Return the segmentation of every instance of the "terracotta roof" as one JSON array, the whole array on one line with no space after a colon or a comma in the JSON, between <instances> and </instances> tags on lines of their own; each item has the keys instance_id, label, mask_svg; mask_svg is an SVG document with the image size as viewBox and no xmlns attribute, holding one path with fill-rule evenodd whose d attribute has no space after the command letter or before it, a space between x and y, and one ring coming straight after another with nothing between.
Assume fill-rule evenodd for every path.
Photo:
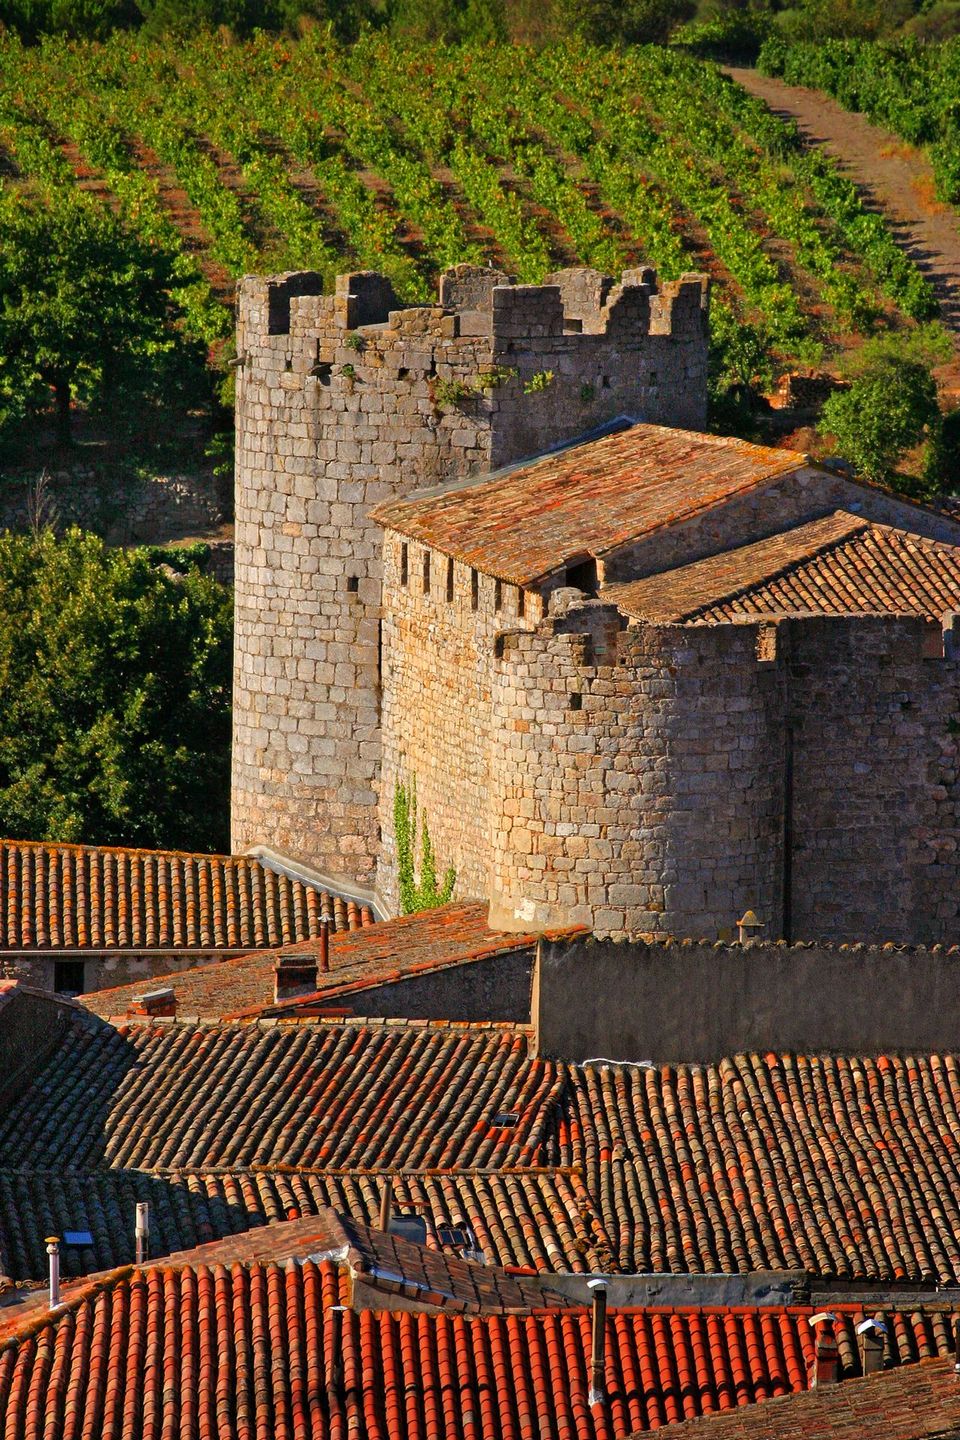
<instances>
[{"instance_id":1,"label":"terracotta roof","mask_svg":"<svg viewBox=\"0 0 960 1440\"><path fill-rule=\"evenodd\" d=\"M710 508L808 463L805 454L749 444L742 440L639 423L625 430L480 479L382 504L372 514L379 523L511 583L526 586L579 556L607 554L646 534Z\"/></svg>"},{"instance_id":2,"label":"terracotta roof","mask_svg":"<svg viewBox=\"0 0 960 1440\"><path fill-rule=\"evenodd\" d=\"M43 1238L68 1231L90 1233L92 1246L62 1246L61 1273L74 1277L134 1261L134 1212L137 1201L150 1205L151 1258L158 1257L274 1222L317 1214L327 1205L374 1224L386 1181L391 1180L397 1212L413 1212L424 1218L429 1245L440 1246L439 1226L468 1224L485 1259L494 1265L527 1267L538 1271L611 1272L617 1268L611 1245L580 1177L570 1170L505 1170L497 1171L443 1171L394 1173L281 1170L148 1173L118 1170L82 1174L54 1171L0 1171L0 1270L18 1282L42 1280L48 1268Z\"/></svg>"},{"instance_id":3,"label":"terracotta roof","mask_svg":"<svg viewBox=\"0 0 960 1440\"><path fill-rule=\"evenodd\" d=\"M370 908L340 899L300 879L292 879L257 858L38 843L10 840L0 841L0 950L17 951L72 949L249 949L294 942L318 935L320 914L330 907L337 929L354 929L374 922Z\"/></svg>"},{"instance_id":4,"label":"terracotta roof","mask_svg":"<svg viewBox=\"0 0 960 1440\"><path fill-rule=\"evenodd\" d=\"M11 1440L86 1434L132 1440L163 1435L324 1437L349 1434L360 1440L525 1440L612 1440L669 1423L802 1391L811 1357L810 1309L623 1310L608 1314L604 1402L589 1405L590 1316L586 1309L482 1316L337 1310L349 1300L349 1280L333 1263L198 1264L121 1270L75 1289L56 1316L33 1307L29 1317L0 1319L0 1412ZM950 1316L916 1325L925 1344L941 1345ZM840 1327L841 1354L851 1351L856 1312L845 1315ZM938 1386L945 1365L914 1368ZM915 1396L940 1394L914 1380ZM833 1393L862 1388L849 1379Z\"/></svg>"},{"instance_id":5,"label":"terracotta roof","mask_svg":"<svg viewBox=\"0 0 960 1440\"><path fill-rule=\"evenodd\" d=\"M628 614L663 624L690 621L716 622L781 614L911 613L938 620L945 611L960 607L960 548L864 520L841 511L782 534L645 579L605 588L603 594Z\"/></svg>"},{"instance_id":6,"label":"terracotta roof","mask_svg":"<svg viewBox=\"0 0 960 1440\"><path fill-rule=\"evenodd\" d=\"M319 1021L221 1025L166 1024L110 1026L86 1014L66 1030L55 1054L41 1067L33 1085L0 1114L0 1168L67 1170L98 1168L231 1168L266 1165L331 1168L461 1168L543 1163L545 1143L564 1079L555 1066L531 1057L528 1031L524 1027L423 1022L334 1023ZM497 1121L504 1111L516 1115L516 1124Z\"/></svg>"},{"instance_id":7,"label":"terracotta roof","mask_svg":"<svg viewBox=\"0 0 960 1440\"><path fill-rule=\"evenodd\" d=\"M926 1363L864 1377L778 1400L756 1412L747 1409L668 1427L661 1433L679 1440L798 1440L939 1440L955 1440L960 1434L960 1382L950 1361L931 1360Z\"/></svg>"},{"instance_id":8,"label":"terracotta roof","mask_svg":"<svg viewBox=\"0 0 960 1440\"><path fill-rule=\"evenodd\" d=\"M556 1160L583 1167L585 1186L596 1198L624 1271L722 1271L798 1269L825 1276L960 1281L960 1055L848 1056L764 1054L740 1055L715 1065L648 1067L613 1065L568 1066Z\"/></svg>"},{"instance_id":9,"label":"terracotta roof","mask_svg":"<svg viewBox=\"0 0 960 1440\"><path fill-rule=\"evenodd\" d=\"M283 953L319 955L319 939L230 959L152 979L150 987L173 986L180 1015L226 1018L248 1013L291 1014L390 982L535 946L539 935L497 932L488 928L486 903L460 902L333 937L329 950L330 973L320 976L319 988L311 994L278 1004L274 1002L274 966ZM124 1016L131 1001L144 990L143 981L83 995L81 1003L100 1016ZM581 933L575 927L562 933Z\"/></svg>"}]
</instances>

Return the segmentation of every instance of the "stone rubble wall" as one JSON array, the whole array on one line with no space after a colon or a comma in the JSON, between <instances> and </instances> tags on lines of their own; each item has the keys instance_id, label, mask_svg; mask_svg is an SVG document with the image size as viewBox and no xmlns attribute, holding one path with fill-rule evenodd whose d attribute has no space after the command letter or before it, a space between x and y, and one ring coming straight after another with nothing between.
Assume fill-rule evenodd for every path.
<instances>
[{"instance_id":1,"label":"stone rubble wall","mask_svg":"<svg viewBox=\"0 0 960 1440\"><path fill-rule=\"evenodd\" d=\"M460 266L441 280L440 305L401 308L384 278L369 272L339 277L334 295L322 295L320 277L310 272L242 281L238 298L235 671L232 825L235 852L264 842L350 885L372 885L379 851L381 583L381 533L367 517L380 500L532 456L620 414L693 427L706 421L707 285L697 276L657 288L652 271L630 272L617 286L562 276L553 287L511 286L501 273ZM580 313L564 315L564 293Z\"/></svg>"}]
</instances>

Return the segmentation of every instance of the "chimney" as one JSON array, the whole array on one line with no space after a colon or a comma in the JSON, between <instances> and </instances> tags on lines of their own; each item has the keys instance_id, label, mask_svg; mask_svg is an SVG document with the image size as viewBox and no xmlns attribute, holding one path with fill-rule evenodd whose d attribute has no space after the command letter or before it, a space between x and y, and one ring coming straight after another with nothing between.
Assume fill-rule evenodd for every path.
<instances>
[{"instance_id":1,"label":"chimney","mask_svg":"<svg viewBox=\"0 0 960 1440\"><path fill-rule=\"evenodd\" d=\"M860 1341L860 1352L863 1375L875 1373L883 1369L886 1328L882 1315L877 1315L861 1322L855 1329Z\"/></svg>"},{"instance_id":2,"label":"chimney","mask_svg":"<svg viewBox=\"0 0 960 1440\"><path fill-rule=\"evenodd\" d=\"M605 1382L605 1353L606 1331L607 1283L602 1279L593 1279L588 1282L588 1287L592 1294L592 1334L589 1395L587 1403L591 1406L603 1403L606 1397Z\"/></svg>"},{"instance_id":3,"label":"chimney","mask_svg":"<svg viewBox=\"0 0 960 1440\"><path fill-rule=\"evenodd\" d=\"M278 957L275 967L275 1001L278 1002L313 993L318 989L318 960L315 955L308 953L282 954Z\"/></svg>"},{"instance_id":4,"label":"chimney","mask_svg":"<svg viewBox=\"0 0 960 1440\"><path fill-rule=\"evenodd\" d=\"M837 1383L839 1376L839 1366L838 1347L834 1330L835 1316L828 1312L821 1312L810 1317L809 1322L815 1333L814 1356L809 1375L811 1388Z\"/></svg>"},{"instance_id":5,"label":"chimney","mask_svg":"<svg viewBox=\"0 0 960 1440\"><path fill-rule=\"evenodd\" d=\"M146 1262L149 1252L149 1203L136 1203L135 1220L136 1263L139 1267Z\"/></svg>"},{"instance_id":6,"label":"chimney","mask_svg":"<svg viewBox=\"0 0 960 1440\"><path fill-rule=\"evenodd\" d=\"M128 1006L127 1015L132 1016L145 1016L171 1018L176 1017L177 1003L174 987L164 987L135 997Z\"/></svg>"},{"instance_id":7,"label":"chimney","mask_svg":"<svg viewBox=\"0 0 960 1440\"><path fill-rule=\"evenodd\" d=\"M49 1258L49 1307L52 1311L60 1306L60 1282L59 1237L51 1236L45 1238L46 1252Z\"/></svg>"},{"instance_id":8,"label":"chimney","mask_svg":"<svg viewBox=\"0 0 960 1440\"><path fill-rule=\"evenodd\" d=\"M758 918L754 911L748 909L737 923L739 943L744 944L751 940L760 938L758 933L766 924Z\"/></svg>"},{"instance_id":9,"label":"chimney","mask_svg":"<svg viewBox=\"0 0 960 1440\"><path fill-rule=\"evenodd\" d=\"M329 959L329 938L333 920L331 912L325 908L320 917L320 946L319 969L321 973L328 973L330 968Z\"/></svg>"}]
</instances>

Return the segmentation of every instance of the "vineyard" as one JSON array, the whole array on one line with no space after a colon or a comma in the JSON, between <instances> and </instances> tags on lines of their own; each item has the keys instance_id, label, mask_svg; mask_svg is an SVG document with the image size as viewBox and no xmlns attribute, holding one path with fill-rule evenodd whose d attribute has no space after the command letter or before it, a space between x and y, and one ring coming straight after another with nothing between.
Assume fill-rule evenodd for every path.
<instances>
[{"instance_id":1,"label":"vineyard","mask_svg":"<svg viewBox=\"0 0 960 1440\"><path fill-rule=\"evenodd\" d=\"M796 131L707 63L655 46L614 53L582 47L405 50L376 36L343 50L317 30L296 43L261 37L243 45L208 37L187 45L142 43L126 34L98 46L51 41L29 51L9 36L0 41L0 169L7 183L53 199L73 185L104 195L135 230L177 253L180 298L191 333L211 344L230 335L232 282L251 270L375 268L387 273L407 300L427 298L439 269L462 260L498 263L526 282L577 261L611 272L647 259L667 278L702 267L715 277L715 338L733 367L755 368L767 359L813 361L881 324L929 319L937 309L929 284L827 158L803 147Z\"/></svg>"},{"instance_id":2,"label":"vineyard","mask_svg":"<svg viewBox=\"0 0 960 1440\"><path fill-rule=\"evenodd\" d=\"M780 40L768 40L759 56L759 69L789 83L826 91L849 110L862 113L914 145L927 145L941 199L960 204L960 38L936 46L906 39L887 43L852 40L829 40L814 44L784 45Z\"/></svg>"}]
</instances>

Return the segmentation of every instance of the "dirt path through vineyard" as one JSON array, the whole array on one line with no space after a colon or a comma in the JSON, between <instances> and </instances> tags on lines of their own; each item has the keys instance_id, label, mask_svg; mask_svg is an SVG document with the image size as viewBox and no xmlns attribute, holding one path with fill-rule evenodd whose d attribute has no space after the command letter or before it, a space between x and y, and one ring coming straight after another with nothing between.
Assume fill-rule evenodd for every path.
<instances>
[{"instance_id":1,"label":"dirt path through vineyard","mask_svg":"<svg viewBox=\"0 0 960 1440\"><path fill-rule=\"evenodd\" d=\"M782 117L794 119L810 143L822 145L857 186L866 204L883 212L897 240L925 272L936 289L945 322L956 338L957 360L941 378L949 388L960 393L960 217L955 210L936 200L932 170L924 154L859 115L845 111L837 102L815 90L792 86L747 68L729 67L725 72Z\"/></svg>"}]
</instances>

